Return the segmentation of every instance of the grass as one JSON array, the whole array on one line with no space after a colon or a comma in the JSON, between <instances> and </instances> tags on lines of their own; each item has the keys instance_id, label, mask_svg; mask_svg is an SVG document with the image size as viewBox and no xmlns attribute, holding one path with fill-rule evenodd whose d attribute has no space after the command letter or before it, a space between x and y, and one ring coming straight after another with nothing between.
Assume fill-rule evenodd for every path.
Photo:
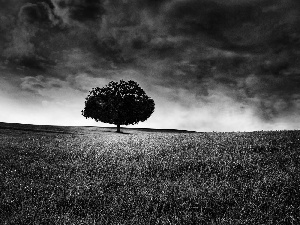
<instances>
[{"instance_id":1,"label":"grass","mask_svg":"<svg viewBox=\"0 0 300 225\"><path fill-rule=\"evenodd\" d=\"M125 130L129 135L113 133L111 129L52 127L0 124L0 196L0 223L7 224L300 224L300 131L287 131L232 133L200 133L150 132L135 130Z\"/></svg>"}]
</instances>

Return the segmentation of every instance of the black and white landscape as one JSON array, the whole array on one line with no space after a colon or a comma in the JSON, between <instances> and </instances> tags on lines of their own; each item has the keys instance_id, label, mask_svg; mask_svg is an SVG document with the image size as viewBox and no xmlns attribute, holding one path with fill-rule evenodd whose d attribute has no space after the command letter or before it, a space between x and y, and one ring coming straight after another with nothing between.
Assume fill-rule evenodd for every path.
<instances>
[{"instance_id":1,"label":"black and white landscape","mask_svg":"<svg viewBox=\"0 0 300 225\"><path fill-rule=\"evenodd\" d=\"M0 0L0 225L31 224L86 225L121 224L250 224L300 224L300 4L299 0Z\"/></svg>"}]
</instances>

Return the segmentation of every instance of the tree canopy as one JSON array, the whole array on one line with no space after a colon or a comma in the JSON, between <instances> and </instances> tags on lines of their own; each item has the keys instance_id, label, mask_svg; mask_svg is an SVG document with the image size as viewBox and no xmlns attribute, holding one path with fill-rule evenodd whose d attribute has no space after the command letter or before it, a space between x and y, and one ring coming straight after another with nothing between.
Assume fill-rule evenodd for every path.
<instances>
[{"instance_id":1,"label":"tree canopy","mask_svg":"<svg viewBox=\"0 0 300 225\"><path fill-rule=\"evenodd\" d=\"M97 87L92 89L86 99L85 103L85 107L82 111L82 115L87 118L91 118L98 122L99 121L103 122L117 125L117 131L120 132L120 125L138 124L138 122L142 122L148 119L154 111L155 105L154 100L147 96L144 90L134 81L130 80L128 81L120 80L120 82L116 82L112 81L105 86L101 88Z\"/></svg>"}]
</instances>

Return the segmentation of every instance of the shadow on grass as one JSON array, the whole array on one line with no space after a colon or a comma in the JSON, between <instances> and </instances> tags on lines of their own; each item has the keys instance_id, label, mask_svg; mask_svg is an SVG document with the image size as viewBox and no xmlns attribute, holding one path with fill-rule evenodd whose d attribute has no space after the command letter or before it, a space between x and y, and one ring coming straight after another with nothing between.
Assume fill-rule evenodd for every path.
<instances>
[{"instance_id":1,"label":"shadow on grass","mask_svg":"<svg viewBox=\"0 0 300 225\"><path fill-rule=\"evenodd\" d=\"M104 132L116 134L122 134L120 135L125 134L123 135L133 134L131 133L122 131L118 132L114 130L110 130L112 131L108 130Z\"/></svg>"}]
</instances>

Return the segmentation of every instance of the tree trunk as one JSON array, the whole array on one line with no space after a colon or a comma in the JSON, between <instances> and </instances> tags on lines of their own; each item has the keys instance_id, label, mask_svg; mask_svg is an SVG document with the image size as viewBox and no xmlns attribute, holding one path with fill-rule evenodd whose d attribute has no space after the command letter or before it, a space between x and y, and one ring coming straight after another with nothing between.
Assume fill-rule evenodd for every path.
<instances>
[{"instance_id":1,"label":"tree trunk","mask_svg":"<svg viewBox=\"0 0 300 225\"><path fill-rule=\"evenodd\" d=\"M120 133L120 124L117 124L117 132Z\"/></svg>"}]
</instances>

